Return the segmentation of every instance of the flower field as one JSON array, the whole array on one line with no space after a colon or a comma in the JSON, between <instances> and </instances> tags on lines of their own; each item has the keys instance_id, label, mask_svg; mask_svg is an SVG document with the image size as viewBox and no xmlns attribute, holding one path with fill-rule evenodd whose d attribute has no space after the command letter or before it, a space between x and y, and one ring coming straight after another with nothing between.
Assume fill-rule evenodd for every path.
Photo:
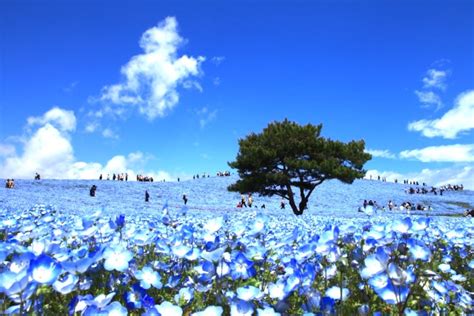
<instances>
[{"instance_id":1,"label":"flower field","mask_svg":"<svg viewBox=\"0 0 474 316\"><path fill-rule=\"evenodd\" d=\"M5 314L85 315L254 315L408 315L473 314L474 270L474 220L461 217L432 216L457 211L443 204L454 199L472 203L471 191L431 198L436 210L422 215L408 215L403 212L374 212L370 217L353 209L374 190L373 196L382 202L389 197L394 200L405 198L402 185L363 181L348 187L331 183L325 198L315 196L311 202L334 205L327 213L311 208L301 217L295 217L289 209L278 210L278 199L256 198L258 204L266 203L266 209L234 209L233 204L240 196L224 191L229 179L203 179L198 182L166 183L151 184L98 182L97 199L86 196L90 181L19 181L15 190L2 190L0 197L0 313ZM151 203L144 204L142 194L146 188L151 192ZM182 206L179 201L184 191L190 198L189 206Z\"/></svg>"}]
</instances>

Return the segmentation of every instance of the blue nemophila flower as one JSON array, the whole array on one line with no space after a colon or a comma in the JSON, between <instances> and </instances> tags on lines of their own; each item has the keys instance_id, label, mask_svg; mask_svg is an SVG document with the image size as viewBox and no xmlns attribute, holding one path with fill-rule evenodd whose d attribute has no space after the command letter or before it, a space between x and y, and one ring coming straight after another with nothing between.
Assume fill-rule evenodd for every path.
<instances>
[{"instance_id":1,"label":"blue nemophila flower","mask_svg":"<svg viewBox=\"0 0 474 316\"><path fill-rule=\"evenodd\" d=\"M162 315L177 316L181 316L183 312L180 306L174 305L171 303L167 301L165 301L159 305L155 305L156 310Z\"/></svg>"},{"instance_id":2,"label":"blue nemophila flower","mask_svg":"<svg viewBox=\"0 0 474 316\"><path fill-rule=\"evenodd\" d=\"M270 298L279 299L277 300L282 300L286 297L288 293L286 292L285 291L285 283L282 281L280 280L276 283L270 283L268 286L268 291Z\"/></svg>"},{"instance_id":3,"label":"blue nemophila flower","mask_svg":"<svg viewBox=\"0 0 474 316\"><path fill-rule=\"evenodd\" d=\"M321 299L321 306L320 308L324 315L334 315L335 313L335 300L329 297L325 296Z\"/></svg>"},{"instance_id":4,"label":"blue nemophila flower","mask_svg":"<svg viewBox=\"0 0 474 316\"><path fill-rule=\"evenodd\" d=\"M69 273L66 274L66 275L61 278L57 279L53 284L53 288L58 292L64 295L70 293L75 287L79 280L79 279L76 275Z\"/></svg>"},{"instance_id":5,"label":"blue nemophila flower","mask_svg":"<svg viewBox=\"0 0 474 316\"><path fill-rule=\"evenodd\" d=\"M107 314L105 315L114 316L124 316L128 315L128 312L126 308L119 303L120 302L114 301L116 302L113 302L101 310Z\"/></svg>"},{"instance_id":6,"label":"blue nemophila flower","mask_svg":"<svg viewBox=\"0 0 474 316\"><path fill-rule=\"evenodd\" d=\"M325 231L322 233L318 241L319 244L325 244L331 242L336 242L338 238L339 234L339 229L338 227L334 225L330 225L329 227L326 227Z\"/></svg>"},{"instance_id":7,"label":"blue nemophila flower","mask_svg":"<svg viewBox=\"0 0 474 316\"><path fill-rule=\"evenodd\" d=\"M214 276L216 271L213 263L206 260L204 260L198 265L193 269L199 274L199 281L205 283L211 282L213 277Z\"/></svg>"},{"instance_id":8,"label":"blue nemophila flower","mask_svg":"<svg viewBox=\"0 0 474 316\"><path fill-rule=\"evenodd\" d=\"M188 304L194 297L194 292L192 288L186 287L185 288L181 288L178 293L178 294L175 295L174 299L176 303L182 306Z\"/></svg>"},{"instance_id":9,"label":"blue nemophila flower","mask_svg":"<svg viewBox=\"0 0 474 316\"><path fill-rule=\"evenodd\" d=\"M191 314L191 316L221 316L223 313L223 308L219 306L208 306L207 308L202 311Z\"/></svg>"},{"instance_id":10,"label":"blue nemophila flower","mask_svg":"<svg viewBox=\"0 0 474 316\"><path fill-rule=\"evenodd\" d=\"M414 260L418 260L418 259L425 262L429 262L431 259L431 250L426 246L420 242L412 238L411 237L408 241L409 251L411 256Z\"/></svg>"},{"instance_id":11,"label":"blue nemophila flower","mask_svg":"<svg viewBox=\"0 0 474 316\"><path fill-rule=\"evenodd\" d=\"M413 272L409 269L406 270L406 271L401 268L396 264L392 262L388 265L388 275L393 285L397 286L409 284L413 283L415 280L415 276Z\"/></svg>"},{"instance_id":12,"label":"blue nemophila flower","mask_svg":"<svg viewBox=\"0 0 474 316\"><path fill-rule=\"evenodd\" d=\"M253 306L250 302L238 299L234 299L236 300L233 300L230 307L231 307L231 316L252 316L254 311L254 307Z\"/></svg>"},{"instance_id":13,"label":"blue nemophila flower","mask_svg":"<svg viewBox=\"0 0 474 316\"><path fill-rule=\"evenodd\" d=\"M406 217L406 218L402 220L400 219L396 219L392 224L392 230L395 232L401 233L403 234L408 233L410 229L412 226L412 222L410 218L408 217Z\"/></svg>"},{"instance_id":14,"label":"blue nemophila flower","mask_svg":"<svg viewBox=\"0 0 474 316\"><path fill-rule=\"evenodd\" d=\"M412 222L412 230L415 231L422 231L428 228L430 221L430 219L428 218L418 218Z\"/></svg>"},{"instance_id":15,"label":"blue nemophila flower","mask_svg":"<svg viewBox=\"0 0 474 316\"><path fill-rule=\"evenodd\" d=\"M295 275L291 275L286 279L284 291L288 294L294 291L301 282L300 278Z\"/></svg>"},{"instance_id":16,"label":"blue nemophila flower","mask_svg":"<svg viewBox=\"0 0 474 316\"><path fill-rule=\"evenodd\" d=\"M262 309L257 309L257 316L279 316L282 314L275 312L276 311L272 308L270 307L266 307Z\"/></svg>"},{"instance_id":17,"label":"blue nemophila flower","mask_svg":"<svg viewBox=\"0 0 474 316\"><path fill-rule=\"evenodd\" d=\"M468 266L470 269L474 269L474 259L469 261Z\"/></svg>"},{"instance_id":18,"label":"blue nemophila flower","mask_svg":"<svg viewBox=\"0 0 474 316\"><path fill-rule=\"evenodd\" d=\"M376 253L371 255L367 256L364 262L365 267L361 270L360 274L363 279L368 279L382 272L386 269L388 260L388 256L382 247L378 247Z\"/></svg>"},{"instance_id":19,"label":"blue nemophila flower","mask_svg":"<svg viewBox=\"0 0 474 316\"><path fill-rule=\"evenodd\" d=\"M268 217L260 213L256 216L255 220L251 222L249 234L251 234L251 235L259 233L263 231L269 219Z\"/></svg>"},{"instance_id":20,"label":"blue nemophila flower","mask_svg":"<svg viewBox=\"0 0 474 316\"><path fill-rule=\"evenodd\" d=\"M144 267L136 272L135 273L135 278L140 281L140 286L145 289L148 289L153 286L154 287L158 289L162 289L161 277L158 272L154 270L150 267Z\"/></svg>"},{"instance_id":21,"label":"blue nemophila flower","mask_svg":"<svg viewBox=\"0 0 474 316\"><path fill-rule=\"evenodd\" d=\"M183 244L181 244L173 247L172 248L172 252L176 257L180 258L184 258L192 249L191 247Z\"/></svg>"},{"instance_id":22,"label":"blue nemophila flower","mask_svg":"<svg viewBox=\"0 0 474 316\"><path fill-rule=\"evenodd\" d=\"M215 262L219 261L222 257L226 249L225 245L224 247L218 248L214 250L210 251L202 251L200 255L201 255L201 259L202 258L209 261Z\"/></svg>"},{"instance_id":23,"label":"blue nemophila flower","mask_svg":"<svg viewBox=\"0 0 474 316\"><path fill-rule=\"evenodd\" d=\"M224 260L220 260L218 264L217 265L216 270L216 274L220 277L222 277L230 273L230 267Z\"/></svg>"},{"instance_id":24,"label":"blue nemophila flower","mask_svg":"<svg viewBox=\"0 0 474 316\"><path fill-rule=\"evenodd\" d=\"M263 295L263 293L257 288L251 285L247 286L241 287L236 290L238 298L245 301L250 301L256 299L260 299Z\"/></svg>"},{"instance_id":25,"label":"blue nemophila flower","mask_svg":"<svg viewBox=\"0 0 474 316\"><path fill-rule=\"evenodd\" d=\"M327 289L326 292L326 296L329 297L334 300L342 300L342 301L346 300L349 295L349 290L346 288L341 288L336 286L332 286L332 287Z\"/></svg>"},{"instance_id":26,"label":"blue nemophila flower","mask_svg":"<svg viewBox=\"0 0 474 316\"><path fill-rule=\"evenodd\" d=\"M43 254L31 261L30 266L30 270L32 279L37 282L41 284L46 284L50 285L55 282L61 272L61 268L59 263L54 259L44 254Z\"/></svg>"},{"instance_id":27,"label":"blue nemophila flower","mask_svg":"<svg viewBox=\"0 0 474 316\"><path fill-rule=\"evenodd\" d=\"M114 245L116 246L106 248L104 252L103 256L105 260L104 264L104 268L108 271L116 270L122 272L126 271L129 266L129 261L133 258L133 254L128 250L122 246L118 245Z\"/></svg>"},{"instance_id":28,"label":"blue nemophila flower","mask_svg":"<svg viewBox=\"0 0 474 316\"><path fill-rule=\"evenodd\" d=\"M389 281L388 275L384 273L382 273L372 277L368 280L368 284L375 290L380 290L384 288L388 285Z\"/></svg>"},{"instance_id":29,"label":"blue nemophila flower","mask_svg":"<svg viewBox=\"0 0 474 316\"><path fill-rule=\"evenodd\" d=\"M406 286L394 286L390 281L387 286L384 288L377 290L376 288L375 290L379 297L384 300L387 304L392 304L392 305L404 302L405 301L407 297L409 292L409 288Z\"/></svg>"},{"instance_id":30,"label":"blue nemophila flower","mask_svg":"<svg viewBox=\"0 0 474 316\"><path fill-rule=\"evenodd\" d=\"M96 306L101 309L108 305L116 294L115 292L112 292L107 295L103 294L101 294L97 296L92 300L88 303L91 305Z\"/></svg>"},{"instance_id":31,"label":"blue nemophila flower","mask_svg":"<svg viewBox=\"0 0 474 316\"><path fill-rule=\"evenodd\" d=\"M256 275L256 271L254 267L254 263L250 260L246 258L244 254L240 252L239 251L233 260L232 260L230 264L231 270L231 276L233 280L240 279L247 279L252 277Z\"/></svg>"},{"instance_id":32,"label":"blue nemophila flower","mask_svg":"<svg viewBox=\"0 0 474 316\"><path fill-rule=\"evenodd\" d=\"M224 219L222 217L218 217L208 220L208 222L204 225L204 229L207 233L212 234L216 232L222 227L224 223Z\"/></svg>"},{"instance_id":33,"label":"blue nemophila flower","mask_svg":"<svg viewBox=\"0 0 474 316\"><path fill-rule=\"evenodd\" d=\"M453 273L453 270L452 270L450 265L447 263L443 263L439 265L438 264L438 268L441 272L446 273Z\"/></svg>"}]
</instances>

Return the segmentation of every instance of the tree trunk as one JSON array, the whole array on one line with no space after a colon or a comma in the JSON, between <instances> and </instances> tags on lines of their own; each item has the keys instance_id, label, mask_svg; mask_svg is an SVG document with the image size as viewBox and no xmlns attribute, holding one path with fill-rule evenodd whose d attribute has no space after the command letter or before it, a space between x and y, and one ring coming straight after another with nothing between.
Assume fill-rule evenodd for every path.
<instances>
[{"instance_id":1,"label":"tree trunk","mask_svg":"<svg viewBox=\"0 0 474 316\"><path fill-rule=\"evenodd\" d=\"M290 185L287 185L289 203L295 215L302 215L306 207L307 201L307 199L303 199L299 204L299 209L295 202L294 195Z\"/></svg>"}]
</instances>

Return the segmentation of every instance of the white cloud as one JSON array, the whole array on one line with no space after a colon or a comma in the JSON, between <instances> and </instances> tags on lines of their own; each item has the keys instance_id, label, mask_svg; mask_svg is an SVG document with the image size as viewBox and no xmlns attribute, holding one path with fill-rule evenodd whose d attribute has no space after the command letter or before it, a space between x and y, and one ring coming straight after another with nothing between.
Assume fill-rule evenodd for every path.
<instances>
[{"instance_id":1,"label":"white cloud","mask_svg":"<svg viewBox=\"0 0 474 316\"><path fill-rule=\"evenodd\" d=\"M119 138L117 134L114 131L109 128L105 128L102 132L102 135L104 138L117 139Z\"/></svg>"},{"instance_id":2,"label":"white cloud","mask_svg":"<svg viewBox=\"0 0 474 316\"><path fill-rule=\"evenodd\" d=\"M213 80L214 87L215 86L219 86L221 84L221 80L220 77L215 77Z\"/></svg>"},{"instance_id":3,"label":"white cloud","mask_svg":"<svg viewBox=\"0 0 474 316\"><path fill-rule=\"evenodd\" d=\"M16 150L14 146L13 145L5 144L0 144L0 157L3 157L12 156L16 154Z\"/></svg>"},{"instance_id":4,"label":"white cloud","mask_svg":"<svg viewBox=\"0 0 474 316\"><path fill-rule=\"evenodd\" d=\"M474 190L474 166L470 165L466 165L464 166L454 166L450 168L438 169L424 169L420 172L415 172L403 174L396 172L390 171L368 170L366 176L367 179L371 175L376 178L379 175L386 178L388 181L392 182L397 178L399 182L407 179L421 183L425 182L429 185L436 186L440 186L450 184L463 184L464 188L470 190Z\"/></svg>"},{"instance_id":5,"label":"white cloud","mask_svg":"<svg viewBox=\"0 0 474 316\"><path fill-rule=\"evenodd\" d=\"M207 107L203 107L197 111L197 114L199 118L200 127L203 128L208 124L216 119L217 115L217 110L210 111Z\"/></svg>"},{"instance_id":6,"label":"white cloud","mask_svg":"<svg viewBox=\"0 0 474 316\"><path fill-rule=\"evenodd\" d=\"M365 151L370 154L374 157L377 157L391 159L396 159L396 155L392 153L388 150L369 149L368 149Z\"/></svg>"},{"instance_id":7,"label":"white cloud","mask_svg":"<svg viewBox=\"0 0 474 316\"><path fill-rule=\"evenodd\" d=\"M148 157L139 151L126 155L117 155L108 160L105 165L95 162L88 162L78 161L74 155L74 150L70 140L71 134L75 127L76 118L73 112L57 108L53 108L40 117L28 117L28 127L32 128L39 125L35 130L29 131L28 135L23 136L23 146L21 155L16 153L13 146L9 144L0 144L0 157L4 156L0 161L0 178L32 178L37 171L44 178L73 179L97 179L100 173L129 173L129 179L135 179L135 174L155 175L161 179L168 176L167 180L175 179L164 171L146 170L143 166Z\"/></svg>"},{"instance_id":8,"label":"white cloud","mask_svg":"<svg viewBox=\"0 0 474 316\"><path fill-rule=\"evenodd\" d=\"M192 80L187 80L183 82L183 87L186 89L194 89L200 92L203 92L203 89L200 83L196 81Z\"/></svg>"},{"instance_id":9,"label":"white cloud","mask_svg":"<svg viewBox=\"0 0 474 316\"><path fill-rule=\"evenodd\" d=\"M447 139L455 139L460 133L467 132L474 128L474 90L470 90L459 95L453 108L444 114L441 118L432 120L420 120L409 123L408 130L421 132L424 136L432 138L433 137L440 136Z\"/></svg>"},{"instance_id":10,"label":"white cloud","mask_svg":"<svg viewBox=\"0 0 474 316\"><path fill-rule=\"evenodd\" d=\"M424 87L427 88L435 88L439 89L444 90L446 89L446 85L445 81L448 74L448 72L446 71L434 69L433 68L428 70L426 75L423 79Z\"/></svg>"},{"instance_id":11,"label":"white cloud","mask_svg":"<svg viewBox=\"0 0 474 316\"><path fill-rule=\"evenodd\" d=\"M73 111L64 110L58 107L54 107L42 116L38 117L28 117L27 122L29 127L36 125L44 125L49 123L57 127L63 131L74 131L76 127L76 119Z\"/></svg>"},{"instance_id":12,"label":"white cloud","mask_svg":"<svg viewBox=\"0 0 474 316\"><path fill-rule=\"evenodd\" d=\"M437 109L441 108L443 104L439 95L431 91L421 91L415 90L415 94L417 95L419 102L420 102L425 106L423 107L427 107L431 105L436 105Z\"/></svg>"},{"instance_id":13,"label":"white cloud","mask_svg":"<svg viewBox=\"0 0 474 316\"><path fill-rule=\"evenodd\" d=\"M211 58L211 62L217 66L218 66L223 62L225 61L225 56L215 56Z\"/></svg>"},{"instance_id":14,"label":"white cloud","mask_svg":"<svg viewBox=\"0 0 474 316\"><path fill-rule=\"evenodd\" d=\"M104 87L100 98L103 102L118 105L127 105L138 108L139 112L151 120L157 117L163 116L179 102L177 87L190 78L201 75L200 65L206 59L201 56L195 58L184 55L177 57L177 51L184 41L179 35L177 29L177 20L173 17L168 17L156 26L149 29L141 36L140 45L145 53L131 57L129 62L122 67L121 72L124 77L124 82Z\"/></svg>"},{"instance_id":15,"label":"white cloud","mask_svg":"<svg viewBox=\"0 0 474 316\"><path fill-rule=\"evenodd\" d=\"M474 162L474 144L453 144L455 145L434 146L426 147L421 149L407 150L400 152L400 157L405 159L414 158L423 162Z\"/></svg>"},{"instance_id":16,"label":"white cloud","mask_svg":"<svg viewBox=\"0 0 474 316\"><path fill-rule=\"evenodd\" d=\"M88 133L92 133L96 131L98 129L99 125L97 122L91 122L86 124L85 131Z\"/></svg>"}]
</instances>

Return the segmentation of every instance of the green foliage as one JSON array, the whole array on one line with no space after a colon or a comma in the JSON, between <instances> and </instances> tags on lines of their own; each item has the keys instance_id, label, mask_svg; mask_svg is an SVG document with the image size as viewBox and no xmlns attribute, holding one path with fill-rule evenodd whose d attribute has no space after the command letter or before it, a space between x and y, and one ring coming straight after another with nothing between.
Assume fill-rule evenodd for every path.
<instances>
[{"instance_id":1,"label":"green foliage","mask_svg":"<svg viewBox=\"0 0 474 316\"><path fill-rule=\"evenodd\" d=\"M301 215L306 207L309 197L315 188L326 180L337 179L345 183L351 184L355 179L361 178L365 175L364 164L371 159L371 155L364 152L365 144L363 140L353 141L346 143L325 138L320 136L322 125L316 125L308 124L303 126L286 119L282 122L272 122L259 134L252 133L243 139L239 140L239 151L235 161L229 163L230 167L238 170L240 180L228 187L228 190L243 193L254 192L264 196L271 196L276 195L289 200L289 204L296 215ZM292 187L299 188L299 204L297 207Z\"/></svg>"}]
</instances>

